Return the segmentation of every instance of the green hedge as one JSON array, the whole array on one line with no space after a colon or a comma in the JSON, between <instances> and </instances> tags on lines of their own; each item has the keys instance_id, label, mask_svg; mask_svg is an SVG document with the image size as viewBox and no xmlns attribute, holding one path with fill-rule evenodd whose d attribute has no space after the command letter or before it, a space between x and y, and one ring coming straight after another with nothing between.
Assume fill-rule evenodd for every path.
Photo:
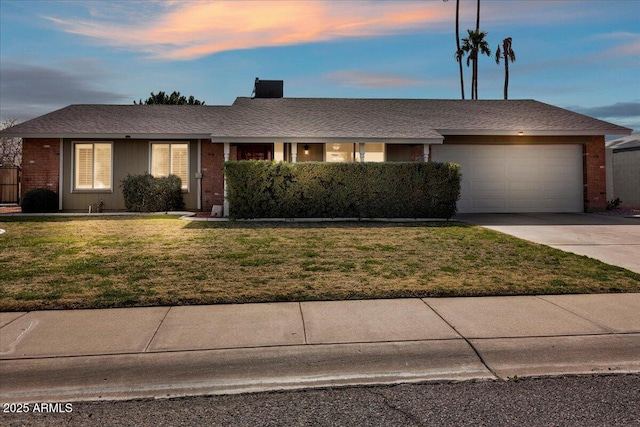
<instances>
[{"instance_id":1,"label":"green hedge","mask_svg":"<svg viewBox=\"0 0 640 427\"><path fill-rule=\"evenodd\" d=\"M167 177L155 178L148 173L140 175L134 175L128 174L126 179L122 180L121 185L123 193L126 210L136 212L150 212L173 211L184 209L183 195L181 187L181 179L175 175L170 175Z\"/></svg>"},{"instance_id":2,"label":"green hedge","mask_svg":"<svg viewBox=\"0 0 640 427\"><path fill-rule=\"evenodd\" d=\"M456 214L456 204L460 194L460 173L458 164L427 162L403 163L288 163L264 161L232 161L224 163L227 182L227 199L229 203L229 216L236 219L265 218L450 218Z\"/></svg>"}]
</instances>

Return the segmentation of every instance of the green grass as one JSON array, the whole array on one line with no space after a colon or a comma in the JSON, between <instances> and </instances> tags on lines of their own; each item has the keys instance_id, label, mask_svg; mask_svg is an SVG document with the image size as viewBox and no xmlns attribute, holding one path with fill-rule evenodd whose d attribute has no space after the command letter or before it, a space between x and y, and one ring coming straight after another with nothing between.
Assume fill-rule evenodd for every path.
<instances>
[{"instance_id":1,"label":"green grass","mask_svg":"<svg viewBox=\"0 0 640 427\"><path fill-rule=\"evenodd\" d=\"M164 216L158 217L0 217L0 227L8 231L0 237L0 311L17 310L281 301L368 298L616 292L640 292L640 275L599 261L531 243L489 230L460 223L304 223L188 222Z\"/></svg>"}]
</instances>

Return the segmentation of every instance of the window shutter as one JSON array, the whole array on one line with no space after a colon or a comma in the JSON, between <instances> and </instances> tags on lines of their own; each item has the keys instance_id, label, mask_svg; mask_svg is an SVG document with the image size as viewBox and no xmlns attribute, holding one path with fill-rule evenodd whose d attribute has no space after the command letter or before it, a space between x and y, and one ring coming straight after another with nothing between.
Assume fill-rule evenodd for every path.
<instances>
[{"instance_id":1,"label":"window shutter","mask_svg":"<svg viewBox=\"0 0 640 427\"><path fill-rule=\"evenodd\" d=\"M152 146L152 167L151 174L155 177L165 177L169 175L170 167L170 144L161 144L153 143Z\"/></svg>"},{"instance_id":2,"label":"window shutter","mask_svg":"<svg viewBox=\"0 0 640 427\"><path fill-rule=\"evenodd\" d=\"M94 144L94 188L99 189L110 189L111 187L112 164L111 159L111 154L112 148L111 144Z\"/></svg>"},{"instance_id":3,"label":"window shutter","mask_svg":"<svg viewBox=\"0 0 640 427\"><path fill-rule=\"evenodd\" d=\"M171 173L180 177L183 189L186 189L188 186L188 144L171 144Z\"/></svg>"},{"instance_id":4,"label":"window shutter","mask_svg":"<svg viewBox=\"0 0 640 427\"><path fill-rule=\"evenodd\" d=\"M75 174L76 180L75 187L79 189L91 189L93 184L93 144L75 144L75 155L76 169Z\"/></svg>"}]
</instances>

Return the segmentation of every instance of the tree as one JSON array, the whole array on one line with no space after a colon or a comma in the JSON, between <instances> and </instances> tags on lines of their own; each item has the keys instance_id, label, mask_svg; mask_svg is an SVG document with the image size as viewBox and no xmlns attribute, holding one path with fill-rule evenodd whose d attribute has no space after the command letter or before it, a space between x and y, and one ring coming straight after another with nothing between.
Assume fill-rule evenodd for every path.
<instances>
[{"instance_id":1,"label":"tree","mask_svg":"<svg viewBox=\"0 0 640 427\"><path fill-rule=\"evenodd\" d=\"M488 43L485 39L488 33L483 31L468 29L468 37L462 39L463 44L461 49L465 53L470 54L467 58L467 66L472 65L471 99L478 99L478 63L479 53L490 57L491 53Z\"/></svg>"},{"instance_id":2,"label":"tree","mask_svg":"<svg viewBox=\"0 0 640 427\"><path fill-rule=\"evenodd\" d=\"M500 63L501 58L504 58L505 73L504 92L504 99L507 100L508 98L509 69L509 62L515 62L516 58L515 53L512 48L512 37L508 37L503 40L502 51L501 50L500 45L498 45L495 58L496 64Z\"/></svg>"},{"instance_id":3,"label":"tree","mask_svg":"<svg viewBox=\"0 0 640 427\"><path fill-rule=\"evenodd\" d=\"M135 105L154 105L158 104L169 105L205 105L206 102L195 99L193 95L188 98L181 96L179 92L174 91L169 95L162 91L159 91L156 95L151 91L150 96L147 100L143 101L140 99L137 103L135 100L133 101Z\"/></svg>"},{"instance_id":4,"label":"tree","mask_svg":"<svg viewBox=\"0 0 640 427\"><path fill-rule=\"evenodd\" d=\"M0 137L0 166L20 166L22 158L22 139L13 137ZM11 127L17 124L17 119L14 118L5 120L0 123L0 130Z\"/></svg>"},{"instance_id":5,"label":"tree","mask_svg":"<svg viewBox=\"0 0 640 427\"><path fill-rule=\"evenodd\" d=\"M456 49L455 58L459 65L460 84L461 92L461 99L464 100L465 98L464 83L462 60L464 56L464 52L462 50L460 45L459 26L459 12L460 0L456 0L456 21L455 25L456 41ZM449 1L447 0L443 0L444 2Z\"/></svg>"}]
</instances>

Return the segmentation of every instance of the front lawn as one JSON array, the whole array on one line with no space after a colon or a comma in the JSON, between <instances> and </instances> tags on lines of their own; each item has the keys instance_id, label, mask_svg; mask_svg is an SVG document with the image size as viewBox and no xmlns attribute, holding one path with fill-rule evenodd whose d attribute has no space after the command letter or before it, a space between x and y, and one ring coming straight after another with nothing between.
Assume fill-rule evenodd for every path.
<instances>
[{"instance_id":1,"label":"front lawn","mask_svg":"<svg viewBox=\"0 0 640 427\"><path fill-rule=\"evenodd\" d=\"M640 275L599 261L520 240L500 233L456 222L408 224L386 223L302 223L190 222L164 216L156 217L0 217L0 228L7 230L0 237L0 311L17 310L283 301L441 296L502 295L608 292L640 292Z\"/></svg>"}]
</instances>

